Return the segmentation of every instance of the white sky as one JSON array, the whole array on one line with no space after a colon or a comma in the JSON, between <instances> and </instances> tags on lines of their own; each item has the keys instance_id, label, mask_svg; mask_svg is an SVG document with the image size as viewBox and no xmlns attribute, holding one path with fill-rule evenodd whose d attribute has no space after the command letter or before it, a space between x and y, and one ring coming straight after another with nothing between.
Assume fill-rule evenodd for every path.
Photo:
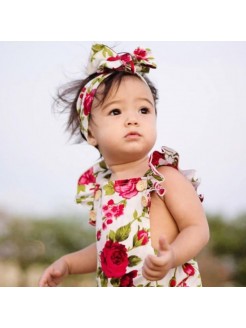
<instances>
[{"instance_id":1,"label":"white sky","mask_svg":"<svg viewBox=\"0 0 246 328\"><path fill-rule=\"evenodd\" d=\"M246 134L245 130L246 116L246 42L135 42L107 42L109 46L116 45L116 51L132 51L138 46L150 47L158 65L158 69L149 75L159 89L158 118L158 137L156 148L165 145L175 149L180 153L180 165L181 169L196 168L203 181L198 191L205 194L204 207L207 212L221 212L230 217L246 209L245 195L246 183ZM92 42L0 42L0 114L0 209L14 213L43 215L55 213L78 213L82 211L81 207L75 204L76 182L80 174L98 159L98 154L90 146L68 143L68 134L64 133L65 116L54 115L51 108L53 96L57 87L64 83L82 76Z\"/></svg>"}]
</instances>

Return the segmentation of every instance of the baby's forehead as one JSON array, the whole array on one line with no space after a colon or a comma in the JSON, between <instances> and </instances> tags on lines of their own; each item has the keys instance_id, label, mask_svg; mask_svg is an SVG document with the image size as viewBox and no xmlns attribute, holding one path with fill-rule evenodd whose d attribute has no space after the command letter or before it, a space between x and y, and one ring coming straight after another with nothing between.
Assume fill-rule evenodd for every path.
<instances>
[{"instance_id":1,"label":"baby's forehead","mask_svg":"<svg viewBox=\"0 0 246 328\"><path fill-rule=\"evenodd\" d=\"M121 80L112 80L112 82L109 86L105 83L100 84L96 92L95 97L95 103L99 103L103 104L110 101L114 100L116 98L126 98L130 95L136 99L145 98L149 98L149 100L154 101L152 92L148 84L139 77L135 75L131 76L123 76Z\"/></svg>"}]
</instances>

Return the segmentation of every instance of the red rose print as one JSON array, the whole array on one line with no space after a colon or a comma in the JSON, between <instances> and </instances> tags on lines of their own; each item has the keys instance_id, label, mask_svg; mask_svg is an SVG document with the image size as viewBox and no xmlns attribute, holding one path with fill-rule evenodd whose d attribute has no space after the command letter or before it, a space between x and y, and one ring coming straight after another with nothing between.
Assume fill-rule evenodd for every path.
<instances>
[{"instance_id":1,"label":"red rose print","mask_svg":"<svg viewBox=\"0 0 246 328\"><path fill-rule=\"evenodd\" d=\"M143 60L141 59L149 60L145 57L147 57L147 51L145 49L141 49L139 46L138 48L134 50L134 54L137 59L138 60Z\"/></svg>"},{"instance_id":2,"label":"red rose print","mask_svg":"<svg viewBox=\"0 0 246 328\"><path fill-rule=\"evenodd\" d=\"M101 238L101 230L98 230L96 234L96 235L98 242Z\"/></svg>"},{"instance_id":3,"label":"red rose print","mask_svg":"<svg viewBox=\"0 0 246 328\"><path fill-rule=\"evenodd\" d=\"M141 241L141 245L146 245L148 242L149 238L148 236L148 232L145 230L139 230L137 234L137 240Z\"/></svg>"},{"instance_id":4,"label":"red rose print","mask_svg":"<svg viewBox=\"0 0 246 328\"><path fill-rule=\"evenodd\" d=\"M105 215L106 218L112 218L113 216L114 215L110 212L106 212Z\"/></svg>"},{"instance_id":5,"label":"red rose print","mask_svg":"<svg viewBox=\"0 0 246 328\"><path fill-rule=\"evenodd\" d=\"M84 95L85 91L86 93L86 89L84 86L83 89L82 88L80 95L78 96L82 99Z\"/></svg>"},{"instance_id":6,"label":"red rose print","mask_svg":"<svg viewBox=\"0 0 246 328\"><path fill-rule=\"evenodd\" d=\"M119 204L115 213L115 217L119 217L119 216L123 215L124 210L124 206L125 205L121 204L120 205Z\"/></svg>"},{"instance_id":7,"label":"red rose print","mask_svg":"<svg viewBox=\"0 0 246 328\"><path fill-rule=\"evenodd\" d=\"M107 58L107 61L115 61L120 60L120 56L118 55L116 56L112 56Z\"/></svg>"},{"instance_id":8,"label":"red rose print","mask_svg":"<svg viewBox=\"0 0 246 328\"><path fill-rule=\"evenodd\" d=\"M125 198L125 199L129 199L134 196L138 193L138 189L137 191L136 186L137 182L141 180L140 178L132 178L134 179L124 180L119 180L115 182L114 187L115 191L121 196Z\"/></svg>"},{"instance_id":9,"label":"red rose print","mask_svg":"<svg viewBox=\"0 0 246 328\"><path fill-rule=\"evenodd\" d=\"M182 282L177 286L180 287L188 287L187 283L184 281Z\"/></svg>"},{"instance_id":10,"label":"red rose print","mask_svg":"<svg viewBox=\"0 0 246 328\"><path fill-rule=\"evenodd\" d=\"M103 223L103 230L105 230L107 226L108 225L112 223L114 218L118 218L119 216L123 215L124 211L124 204L118 204L120 205L115 204L113 199L110 199L107 204L102 207L103 212L104 216L103 220L105 220L107 221Z\"/></svg>"},{"instance_id":11,"label":"red rose print","mask_svg":"<svg viewBox=\"0 0 246 328\"><path fill-rule=\"evenodd\" d=\"M164 196L166 190L162 186L159 182L155 182L154 185L154 187L156 191L160 196Z\"/></svg>"},{"instance_id":12,"label":"red rose print","mask_svg":"<svg viewBox=\"0 0 246 328\"><path fill-rule=\"evenodd\" d=\"M78 185L82 185L84 184L86 185L90 183L95 183L96 181L96 179L93 173L93 169L91 168L85 172L80 178L78 182Z\"/></svg>"},{"instance_id":13,"label":"red rose print","mask_svg":"<svg viewBox=\"0 0 246 328\"><path fill-rule=\"evenodd\" d=\"M177 286L178 287L189 287L186 282L186 280L189 278L187 277L181 281Z\"/></svg>"},{"instance_id":14,"label":"red rose print","mask_svg":"<svg viewBox=\"0 0 246 328\"><path fill-rule=\"evenodd\" d=\"M152 156L152 160L151 161L154 166L158 166L159 164L160 159L163 159L163 154L159 153L158 151L154 151Z\"/></svg>"},{"instance_id":15,"label":"red rose print","mask_svg":"<svg viewBox=\"0 0 246 328\"><path fill-rule=\"evenodd\" d=\"M101 264L102 270L107 278L119 278L123 276L126 272L126 269L128 265L128 261L127 250L125 246L117 242L114 242L110 240L108 241L107 241L100 255Z\"/></svg>"},{"instance_id":16,"label":"red rose print","mask_svg":"<svg viewBox=\"0 0 246 328\"><path fill-rule=\"evenodd\" d=\"M93 89L93 90L90 91L92 92L88 92L85 97L84 104L84 115L87 116L88 116L91 110L93 100L97 89Z\"/></svg>"},{"instance_id":17,"label":"red rose print","mask_svg":"<svg viewBox=\"0 0 246 328\"><path fill-rule=\"evenodd\" d=\"M176 278L174 277L173 276L169 282L169 286L171 287L175 287L176 285Z\"/></svg>"},{"instance_id":18,"label":"red rose print","mask_svg":"<svg viewBox=\"0 0 246 328\"><path fill-rule=\"evenodd\" d=\"M111 219L109 219L106 221L107 225L108 225L113 223L113 220Z\"/></svg>"},{"instance_id":19,"label":"red rose print","mask_svg":"<svg viewBox=\"0 0 246 328\"><path fill-rule=\"evenodd\" d=\"M187 263L183 264L185 265L182 265L182 267L185 273L189 276L193 276L195 274L195 270L193 266L191 264Z\"/></svg>"},{"instance_id":20,"label":"red rose print","mask_svg":"<svg viewBox=\"0 0 246 328\"><path fill-rule=\"evenodd\" d=\"M110 57L106 60L111 61L116 61L121 60L122 62L122 64L130 63L132 60L131 56L128 54L122 54L124 55L119 55Z\"/></svg>"},{"instance_id":21,"label":"red rose print","mask_svg":"<svg viewBox=\"0 0 246 328\"><path fill-rule=\"evenodd\" d=\"M113 206L111 209L112 212L115 213L117 212L117 206Z\"/></svg>"},{"instance_id":22,"label":"red rose print","mask_svg":"<svg viewBox=\"0 0 246 328\"><path fill-rule=\"evenodd\" d=\"M125 64L130 63L132 61L132 57L128 54L124 54L120 56L121 61Z\"/></svg>"},{"instance_id":23,"label":"red rose print","mask_svg":"<svg viewBox=\"0 0 246 328\"><path fill-rule=\"evenodd\" d=\"M120 285L118 286L123 287L132 287L134 286L133 281L133 277L134 279L137 275L138 270L134 270L124 275L120 280Z\"/></svg>"},{"instance_id":24,"label":"red rose print","mask_svg":"<svg viewBox=\"0 0 246 328\"><path fill-rule=\"evenodd\" d=\"M132 58L130 54L124 53L126 54L120 55L118 55L107 58L107 61L111 62L118 61L117 65L114 69L118 70L119 71L124 70L126 68L130 68L133 73L135 71L134 64Z\"/></svg>"},{"instance_id":25,"label":"red rose print","mask_svg":"<svg viewBox=\"0 0 246 328\"><path fill-rule=\"evenodd\" d=\"M95 184L94 191L94 195L95 197L99 189L100 192L100 185L99 184ZM94 178L96 181L95 177ZM94 180L94 182L95 182L95 181Z\"/></svg>"}]
</instances>

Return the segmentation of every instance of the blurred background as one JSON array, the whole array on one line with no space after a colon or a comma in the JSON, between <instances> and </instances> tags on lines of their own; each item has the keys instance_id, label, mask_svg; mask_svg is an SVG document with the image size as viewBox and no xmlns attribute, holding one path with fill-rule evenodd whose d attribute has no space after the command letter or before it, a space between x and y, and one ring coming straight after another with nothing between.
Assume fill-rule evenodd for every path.
<instances>
[{"instance_id":1,"label":"blurred background","mask_svg":"<svg viewBox=\"0 0 246 328\"><path fill-rule=\"evenodd\" d=\"M98 159L99 155L96 150L85 144L77 144L64 132L67 115L54 113L53 102L58 87L69 81L84 77L85 68L92 42L0 42L0 111L1 115L0 128L0 286L37 286L38 280L44 268L53 261L64 254L84 247L94 241L94 229L87 224L88 213L80 206L75 204L76 183L79 176ZM199 192L205 194L204 207L208 217L211 233L210 242L198 257L204 286L246 286L246 209L245 198L246 176L246 138L245 134L246 112L246 42L117 42L99 41L115 48L116 52L125 51L133 51L137 46L150 47L158 65L158 70L151 72L150 77L159 90L158 115L158 137L155 148L159 148L163 145L176 149L180 155L180 165L182 169L195 168L202 180ZM95 286L95 275L84 276L70 276L62 286Z\"/></svg>"}]
</instances>

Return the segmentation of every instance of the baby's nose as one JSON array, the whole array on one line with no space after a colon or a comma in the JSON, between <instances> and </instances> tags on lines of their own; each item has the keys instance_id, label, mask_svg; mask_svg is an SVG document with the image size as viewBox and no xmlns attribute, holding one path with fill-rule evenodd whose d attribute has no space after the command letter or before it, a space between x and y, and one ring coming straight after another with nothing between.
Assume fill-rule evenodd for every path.
<instances>
[{"instance_id":1,"label":"baby's nose","mask_svg":"<svg viewBox=\"0 0 246 328\"><path fill-rule=\"evenodd\" d=\"M129 115L126 120L126 124L129 125L138 125L138 120L136 116L137 115L131 114L133 115Z\"/></svg>"},{"instance_id":2,"label":"baby's nose","mask_svg":"<svg viewBox=\"0 0 246 328\"><path fill-rule=\"evenodd\" d=\"M129 120L127 124L128 125L138 125L138 122L135 120Z\"/></svg>"}]
</instances>

